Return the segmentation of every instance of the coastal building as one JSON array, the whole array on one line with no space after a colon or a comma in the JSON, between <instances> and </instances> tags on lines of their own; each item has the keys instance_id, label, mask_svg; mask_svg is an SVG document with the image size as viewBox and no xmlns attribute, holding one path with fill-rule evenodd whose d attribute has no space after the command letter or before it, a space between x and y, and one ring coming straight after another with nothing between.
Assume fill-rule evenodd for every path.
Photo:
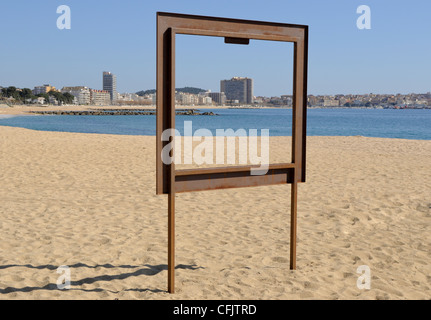
<instances>
[{"instance_id":1,"label":"coastal building","mask_svg":"<svg viewBox=\"0 0 431 320\"><path fill-rule=\"evenodd\" d=\"M311 106L316 106L318 102L318 98L316 96L312 95L308 95L308 104Z\"/></svg>"},{"instance_id":2,"label":"coastal building","mask_svg":"<svg viewBox=\"0 0 431 320\"><path fill-rule=\"evenodd\" d=\"M32 91L33 94L35 95L47 93L51 91L56 91L56 88L53 86L48 85L50 84L45 84L41 86L36 86Z\"/></svg>"},{"instance_id":3,"label":"coastal building","mask_svg":"<svg viewBox=\"0 0 431 320\"><path fill-rule=\"evenodd\" d=\"M135 93L118 93L116 104L121 105L150 105L152 104L152 100L151 96L148 95L140 96Z\"/></svg>"},{"instance_id":4,"label":"coastal building","mask_svg":"<svg viewBox=\"0 0 431 320\"><path fill-rule=\"evenodd\" d=\"M213 92L209 91L205 93L207 94L206 95L211 98L214 103L218 105L225 105L226 101L226 96L224 92Z\"/></svg>"},{"instance_id":5,"label":"coastal building","mask_svg":"<svg viewBox=\"0 0 431 320\"><path fill-rule=\"evenodd\" d=\"M38 97L32 100L33 105L34 104L38 104L43 105L45 102L45 98L43 97Z\"/></svg>"},{"instance_id":6,"label":"coastal building","mask_svg":"<svg viewBox=\"0 0 431 320\"><path fill-rule=\"evenodd\" d=\"M176 102L181 105L190 105L190 106L199 104L199 99L198 95L187 93L181 92L177 92L175 96Z\"/></svg>"},{"instance_id":7,"label":"coastal building","mask_svg":"<svg viewBox=\"0 0 431 320\"><path fill-rule=\"evenodd\" d=\"M103 71L103 89L104 91L108 91L110 94L110 98L111 102L115 102L116 99L117 101L117 80L115 75L110 72L105 71L104 73Z\"/></svg>"},{"instance_id":8,"label":"coastal building","mask_svg":"<svg viewBox=\"0 0 431 320\"><path fill-rule=\"evenodd\" d=\"M256 97L254 97L254 103L259 104L263 104L264 102L264 97L260 96Z\"/></svg>"},{"instance_id":9,"label":"coastal building","mask_svg":"<svg viewBox=\"0 0 431 320\"><path fill-rule=\"evenodd\" d=\"M231 101L238 100L239 103L252 104L253 102L253 79L249 78L239 77L235 77L229 80L220 80L220 92L224 92L226 96L226 99Z\"/></svg>"},{"instance_id":10,"label":"coastal building","mask_svg":"<svg viewBox=\"0 0 431 320\"><path fill-rule=\"evenodd\" d=\"M290 107L292 106L293 102L293 96L291 95L281 95L282 104L287 106Z\"/></svg>"},{"instance_id":11,"label":"coastal building","mask_svg":"<svg viewBox=\"0 0 431 320\"><path fill-rule=\"evenodd\" d=\"M109 91L105 90L100 90L90 89L90 104L95 105L110 105L111 103L111 96Z\"/></svg>"},{"instance_id":12,"label":"coastal building","mask_svg":"<svg viewBox=\"0 0 431 320\"><path fill-rule=\"evenodd\" d=\"M63 93L69 93L75 97L75 104L82 105L89 105L91 102L90 88L83 86L76 86L74 87L63 87L61 91Z\"/></svg>"},{"instance_id":13,"label":"coastal building","mask_svg":"<svg viewBox=\"0 0 431 320\"><path fill-rule=\"evenodd\" d=\"M59 104L57 100L54 96L49 96L48 100L49 104L56 105L58 105Z\"/></svg>"},{"instance_id":14,"label":"coastal building","mask_svg":"<svg viewBox=\"0 0 431 320\"><path fill-rule=\"evenodd\" d=\"M331 98L324 99L323 104L324 107L336 107L340 106L340 102L339 100L335 100L335 99L331 97Z\"/></svg>"},{"instance_id":15,"label":"coastal building","mask_svg":"<svg viewBox=\"0 0 431 320\"><path fill-rule=\"evenodd\" d=\"M212 105L212 98L208 96L204 93L202 93L198 95L198 104L201 105Z\"/></svg>"},{"instance_id":16,"label":"coastal building","mask_svg":"<svg viewBox=\"0 0 431 320\"><path fill-rule=\"evenodd\" d=\"M212 105L213 100L205 93L194 94L183 92L176 92L175 96L176 104L179 105L187 106L202 105ZM156 103L155 102L154 99L152 102Z\"/></svg>"}]
</instances>

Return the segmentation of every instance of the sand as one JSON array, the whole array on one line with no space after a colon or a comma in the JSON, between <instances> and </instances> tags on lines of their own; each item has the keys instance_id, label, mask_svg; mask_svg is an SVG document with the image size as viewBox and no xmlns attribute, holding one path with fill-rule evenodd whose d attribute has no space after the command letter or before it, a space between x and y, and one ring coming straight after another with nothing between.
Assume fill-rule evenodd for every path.
<instances>
[{"instance_id":1,"label":"sand","mask_svg":"<svg viewBox=\"0 0 431 320\"><path fill-rule=\"evenodd\" d=\"M176 211L176 294L167 294L167 196L155 196L155 137L106 135L46 132L0 126L0 299L372 299L431 299L431 141L421 141L352 137L309 137L307 141L307 183L299 185L297 271L289 270L290 185L286 185L177 194ZM59 290L57 268L62 265L69 266L71 281L69 290ZM369 266L371 278L370 290L358 288L358 266ZM285 138L274 138L272 142L271 161L283 160Z\"/></svg>"}]
</instances>

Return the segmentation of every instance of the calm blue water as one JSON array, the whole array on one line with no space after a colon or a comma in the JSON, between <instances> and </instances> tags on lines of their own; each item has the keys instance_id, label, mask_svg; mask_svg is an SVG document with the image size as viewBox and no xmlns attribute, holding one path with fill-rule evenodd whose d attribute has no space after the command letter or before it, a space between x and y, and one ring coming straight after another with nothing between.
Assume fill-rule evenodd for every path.
<instances>
[{"instance_id":1,"label":"calm blue water","mask_svg":"<svg viewBox=\"0 0 431 320\"><path fill-rule=\"evenodd\" d=\"M308 109L307 134L311 136L353 136L358 135L372 137L431 140L431 110L349 109ZM0 118L0 125L7 126L20 127L37 130L69 132L96 133L131 135L156 135L156 116L143 115L145 116L21 116L5 118ZM184 121L192 121L193 131L200 128L210 129L214 136L216 129L241 129L269 129L270 136L290 136L292 129L292 110L286 109L212 109L220 116L176 116L176 122L177 128L183 136Z\"/></svg>"}]
</instances>

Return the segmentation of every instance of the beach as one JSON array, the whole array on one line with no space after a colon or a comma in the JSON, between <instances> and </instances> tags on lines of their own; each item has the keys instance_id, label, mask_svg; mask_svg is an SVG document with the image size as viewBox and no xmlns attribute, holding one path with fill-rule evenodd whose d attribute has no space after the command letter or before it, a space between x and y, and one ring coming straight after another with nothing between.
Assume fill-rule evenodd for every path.
<instances>
[{"instance_id":1,"label":"beach","mask_svg":"<svg viewBox=\"0 0 431 320\"><path fill-rule=\"evenodd\" d=\"M283 185L186 193L176 195L176 294L167 293L167 196L156 196L156 172L155 137L34 131L26 129L0 126L0 233L0 299L269 299L361 299L431 299L431 141L352 137L307 137L307 182L299 185L298 204L297 270L289 270L290 200L290 185ZM285 162L290 137L271 137L271 162ZM359 266L367 266L370 271L370 289L358 288ZM57 281L62 275L60 266L67 266L70 273L70 289L58 290Z\"/></svg>"}]
</instances>

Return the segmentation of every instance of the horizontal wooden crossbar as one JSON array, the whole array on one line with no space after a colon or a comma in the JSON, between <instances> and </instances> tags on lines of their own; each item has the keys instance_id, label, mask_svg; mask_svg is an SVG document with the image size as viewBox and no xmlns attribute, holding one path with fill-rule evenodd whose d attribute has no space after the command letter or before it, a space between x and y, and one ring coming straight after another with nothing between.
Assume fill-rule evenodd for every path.
<instances>
[{"instance_id":1,"label":"horizontal wooden crossbar","mask_svg":"<svg viewBox=\"0 0 431 320\"><path fill-rule=\"evenodd\" d=\"M294 179L295 164L286 163L288 164L273 164L264 169L260 169L256 166L227 167L207 168L180 170L175 170L175 193L197 191L212 190L229 188L250 187L281 184L292 183Z\"/></svg>"}]
</instances>

